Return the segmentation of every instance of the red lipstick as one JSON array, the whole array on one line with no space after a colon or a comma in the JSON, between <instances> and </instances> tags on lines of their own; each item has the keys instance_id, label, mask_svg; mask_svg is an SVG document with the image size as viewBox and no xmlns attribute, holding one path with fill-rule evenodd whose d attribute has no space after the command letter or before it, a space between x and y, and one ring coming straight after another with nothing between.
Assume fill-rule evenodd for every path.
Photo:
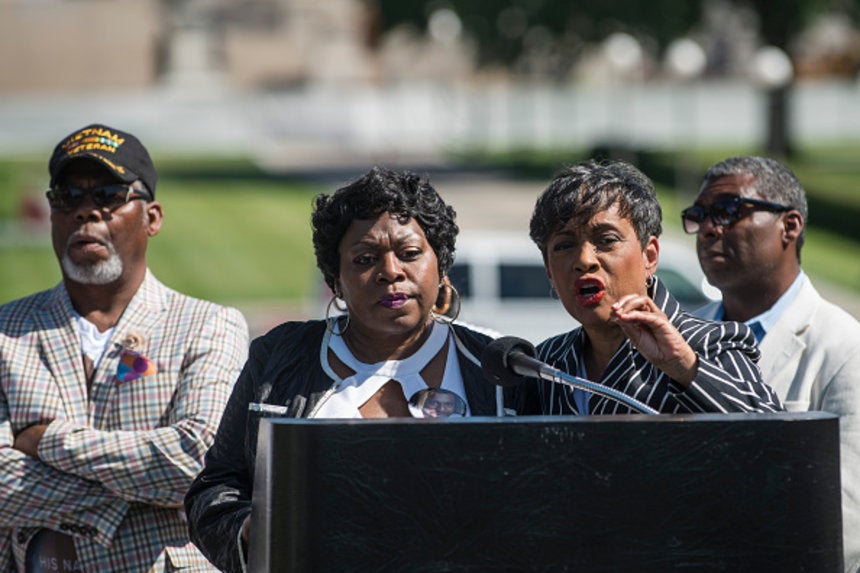
<instances>
[{"instance_id":1,"label":"red lipstick","mask_svg":"<svg viewBox=\"0 0 860 573\"><path fill-rule=\"evenodd\" d=\"M576 281L574 284L576 295L576 299L579 304L586 307L590 307L597 306L605 295L605 288L602 282L595 278L584 278Z\"/></svg>"}]
</instances>

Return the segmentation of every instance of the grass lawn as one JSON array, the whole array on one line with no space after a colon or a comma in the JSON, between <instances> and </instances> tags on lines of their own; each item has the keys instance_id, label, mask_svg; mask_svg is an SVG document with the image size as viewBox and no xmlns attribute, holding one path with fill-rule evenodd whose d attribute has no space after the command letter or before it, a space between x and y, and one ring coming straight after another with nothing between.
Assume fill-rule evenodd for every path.
<instances>
[{"instance_id":1,"label":"grass lawn","mask_svg":"<svg viewBox=\"0 0 860 573\"><path fill-rule=\"evenodd\" d=\"M161 233L149 243L149 265L159 279L181 292L227 304L272 300L300 302L314 292L318 274L313 256L309 218L313 196L325 189L270 180L243 180L191 181L165 178L158 186L157 194L165 209L165 220ZM48 229L36 232L25 234L8 232L0 234L0 266L5 280L0 281L0 303L55 285L61 277L49 240Z\"/></svg>"},{"instance_id":2,"label":"grass lawn","mask_svg":"<svg viewBox=\"0 0 860 573\"><path fill-rule=\"evenodd\" d=\"M313 195L334 190L270 178L242 158L159 158L158 198L164 205L166 216L161 234L150 242L150 267L163 282L185 293L235 306L314 303L320 279L311 249L309 217ZM791 163L809 193L812 214L802 264L809 274L860 294L860 166L855 159L859 152L855 144L802 150ZM24 197L29 196L42 203L47 177L44 158L0 159L0 288L0 303L55 285L61 277L50 245L47 228L28 231L13 223ZM691 203L696 183L709 164L740 151L711 150L697 151L683 160L691 175L679 191L656 177L673 171L671 154L648 158L650 168L642 167L655 176L663 208L665 229L680 232L679 210ZM460 160L504 167L520 164L517 173L546 180L562 163L580 159L572 154L530 152L518 158L516 154Z\"/></svg>"},{"instance_id":3,"label":"grass lawn","mask_svg":"<svg viewBox=\"0 0 860 573\"><path fill-rule=\"evenodd\" d=\"M233 303L251 300L298 300L308 296L314 287L317 275L311 242L310 216L312 196L323 190L274 182L266 183L228 182L214 188L208 183L183 184L181 188L165 185L164 192L166 215L162 233L150 243L150 265L155 273L175 289L207 299Z\"/></svg>"}]
</instances>

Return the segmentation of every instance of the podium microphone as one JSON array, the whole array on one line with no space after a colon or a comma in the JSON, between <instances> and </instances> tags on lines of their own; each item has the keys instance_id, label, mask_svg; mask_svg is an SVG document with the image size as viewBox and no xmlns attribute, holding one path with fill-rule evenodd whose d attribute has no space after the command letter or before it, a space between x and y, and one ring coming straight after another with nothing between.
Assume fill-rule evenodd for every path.
<instances>
[{"instance_id":1,"label":"podium microphone","mask_svg":"<svg viewBox=\"0 0 860 573\"><path fill-rule=\"evenodd\" d=\"M487 379L497 385L505 387L515 386L523 382L523 377L537 378L591 392L618 402L640 413L649 414L659 414L657 410L619 391L567 373L553 367L535 358L536 348L528 341L517 337L507 336L495 340L486 347L481 356L482 372Z\"/></svg>"}]
</instances>

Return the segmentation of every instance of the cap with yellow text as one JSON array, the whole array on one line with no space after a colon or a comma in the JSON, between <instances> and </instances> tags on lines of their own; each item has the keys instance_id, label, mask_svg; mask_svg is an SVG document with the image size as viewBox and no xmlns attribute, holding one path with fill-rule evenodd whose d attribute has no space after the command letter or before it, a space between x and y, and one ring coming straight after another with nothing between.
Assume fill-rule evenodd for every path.
<instances>
[{"instance_id":1,"label":"cap with yellow text","mask_svg":"<svg viewBox=\"0 0 860 573\"><path fill-rule=\"evenodd\" d=\"M50 184L53 189L57 183L64 169L72 160L87 159L99 162L121 181L129 183L139 179L143 182L154 198L157 174L149 153L140 141L134 135L100 124L93 124L78 130L66 137L56 146L49 162Z\"/></svg>"}]
</instances>

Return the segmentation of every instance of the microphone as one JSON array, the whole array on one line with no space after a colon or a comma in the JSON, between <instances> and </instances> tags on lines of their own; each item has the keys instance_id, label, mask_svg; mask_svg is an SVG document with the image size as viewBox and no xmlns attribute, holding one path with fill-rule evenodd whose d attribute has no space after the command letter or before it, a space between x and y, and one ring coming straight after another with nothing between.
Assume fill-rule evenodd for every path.
<instances>
[{"instance_id":1,"label":"microphone","mask_svg":"<svg viewBox=\"0 0 860 573\"><path fill-rule=\"evenodd\" d=\"M524 381L524 376L529 376L532 371L524 368L529 360L541 365L535 358L537 349L527 340L511 336L507 336L496 339L483 350L481 357L481 365L484 376L490 381L502 387L510 387L518 385Z\"/></svg>"},{"instance_id":2,"label":"microphone","mask_svg":"<svg viewBox=\"0 0 860 573\"><path fill-rule=\"evenodd\" d=\"M615 389L566 373L535 358L537 353L535 347L528 341L517 337L507 336L496 339L485 348L481 356L482 372L487 379L497 385L504 387L515 386L523 382L524 377L537 378L591 392L618 402L640 413L651 414L660 413L646 404Z\"/></svg>"}]
</instances>

